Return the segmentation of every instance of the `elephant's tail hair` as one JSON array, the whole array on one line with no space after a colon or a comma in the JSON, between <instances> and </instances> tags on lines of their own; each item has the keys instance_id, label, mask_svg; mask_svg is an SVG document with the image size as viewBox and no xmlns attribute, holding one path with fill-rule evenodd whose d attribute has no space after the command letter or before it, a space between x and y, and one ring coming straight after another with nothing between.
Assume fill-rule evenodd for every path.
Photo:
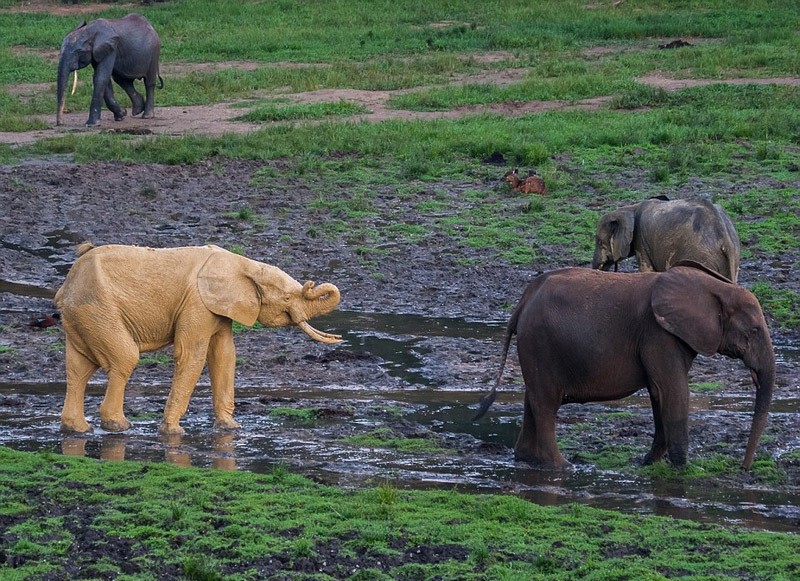
<instances>
[{"instance_id":1,"label":"elephant's tail hair","mask_svg":"<svg viewBox=\"0 0 800 581\"><path fill-rule=\"evenodd\" d=\"M501 381L505 366L512 336L516 333L516 324L517 318L516 311L508 325L506 332L499 370L492 390L480 398L478 411L471 421L477 421L483 416L496 399L497 389Z\"/></svg>"},{"instance_id":2,"label":"elephant's tail hair","mask_svg":"<svg viewBox=\"0 0 800 581\"><path fill-rule=\"evenodd\" d=\"M82 256L91 250L96 247L90 242L86 241L77 246L76 252L78 257Z\"/></svg>"},{"instance_id":3,"label":"elephant's tail hair","mask_svg":"<svg viewBox=\"0 0 800 581\"><path fill-rule=\"evenodd\" d=\"M163 89L164 87L164 83L163 79L159 73L158 77L159 81L160 84L159 89Z\"/></svg>"}]
</instances>

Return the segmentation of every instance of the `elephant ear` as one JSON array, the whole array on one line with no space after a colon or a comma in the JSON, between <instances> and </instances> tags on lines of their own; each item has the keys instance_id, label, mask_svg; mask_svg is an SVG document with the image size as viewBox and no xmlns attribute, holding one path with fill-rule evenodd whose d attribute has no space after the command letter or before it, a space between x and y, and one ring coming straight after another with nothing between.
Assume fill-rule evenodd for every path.
<instances>
[{"instance_id":1,"label":"elephant ear","mask_svg":"<svg viewBox=\"0 0 800 581\"><path fill-rule=\"evenodd\" d=\"M115 49L116 36L97 40L93 46L92 55L93 60L97 62L101 62L107 59L112 54Z\"/></svg>"},{"instance_id":2,"label":"elephant ear","mask_svg":"<svg viewBox=\"0 0 800 581\"><path fill-rule=\"evenodd\" d=\"M260 297L257 286L251 276L251 260L216 247L211 247L211 254L198 273L197 286L202 302L211 312L231 319L246 326L251 326L256 322L260 309Z\"/></svg>"},{"instance_id":3,"label":"elephant ear","mask_svg":"<svg viewBox=\"0 0 800 581\"><path fill-rule=\"evenodd\" d=\"M607 227L609 235L611 255L614 261L617 262L630 256L635 222L635 215L633 210L623 209L611 213L607 215Z\"/></svg>"},{"instance_id":4,"label":"elephant ear","mask_svg":"<svg viewBox=\"0 0 800 581\"><path fill-rule=\"evenodd\" d=\"M651 305L656 319L661 327L684 341L695 351L706 356L716 353L721 345L723 332L722 321L722 303L713 289L717 284L723 284L701 270L686 266L679 266L659 274L651 296Z\"/></svg>"}]
</instances>

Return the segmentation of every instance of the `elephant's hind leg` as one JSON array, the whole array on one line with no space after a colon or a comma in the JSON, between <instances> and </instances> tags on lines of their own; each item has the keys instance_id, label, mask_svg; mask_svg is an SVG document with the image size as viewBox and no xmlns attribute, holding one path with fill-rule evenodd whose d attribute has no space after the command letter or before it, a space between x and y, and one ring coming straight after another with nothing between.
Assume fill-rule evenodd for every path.
<instances>
[{"instance_id":1,"label":"elephant's hind leg","mask_svg":"<svg viewBox=\"0 0 800 581\"><path fill-rule=\"evenodd\" d=\"M107 368L108 384L104 399L99 409L101 421L101 427L105 430L111 432L120 432L128 429L133 425L123 414L123 402L126 385L138 362L140 355L138 347L132 339L124 340L120 338L119 344L115 346L114 358Z\"/></svg>"},{"instance_id":2,"label":"elephant's hind leg","mask_svg":"<svg viewBox=\"0 0 800 581\"><path fill-rule=\"evenodd\" d=\"M61 416L61 430L65 432L76 432L80 433L92 431L85 418L84 402L86 385L89 379L99 367L76 349L67 336L66 347L66 375L67 383L66 394Z\"/></svg>"},{"instance_id":3,"label":"elephant's hind leg","mask_svg":"<svg viewBox=\"0 0 800 581\"><path fill-rule=\"evenodd\" d=\"M556 439L556 422L558 406L544 405L540 403L533 405L527 389L526 389L522 427L515 448L515 459L550 468L557 468L569 465L560 452Z\"/></svg>"},{"instance_id":4,"label":"elephant's hind leg","mask_svg":"<svg viewBox=\"0 0 800 581\"><path fill-rule=\"evenodd\" d=\"M136 91L133 79L126 78L113 75L114 80L121 86L130 99L132 104L132 115L136 116L145 111L145 101L141 94Z\"/></svg>"}]
</instances>

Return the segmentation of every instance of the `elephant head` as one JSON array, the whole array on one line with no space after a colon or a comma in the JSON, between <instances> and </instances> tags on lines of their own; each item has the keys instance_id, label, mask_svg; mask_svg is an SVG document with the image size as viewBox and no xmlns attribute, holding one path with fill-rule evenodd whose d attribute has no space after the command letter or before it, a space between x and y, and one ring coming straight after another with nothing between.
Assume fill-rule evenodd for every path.
<instances>
[{"instance_id":1,"label":"elephant head","mask_svg":"<svg viewBox=\"0 0 800 581\"><path fill-rule=\"evenodd\" d=\"M632 246L635 224L635 216L634 207L625 207L602 216L597 228L595 250L592 262L592 269L608 270L613 266L616 272L618 262L634 254Z\"/></svg>"},{"instance_id":2,"label":"elephant head","mask_svg":"<svg viewBox=\"0 0 800 581\"><path fill-rule=\"evenodd\" d=\"M766 425L774 387L776 370L772 342L760 305L753 294L710 270L690 261L682 261L660 277L651 297L651 305L657 322L665 329L682 340L698 353L708 356L718 353L739 359L748 367L757 390L753 417L743 467L750 469L760 437ZM713 277L698 276L697 269L701 269Z\"/></svg>"},{"instance_id":3,"label":"elephant head","mask_svg":"<svg viewBox=\"0 0 800 581\"><path fill-rule=\"evenodd\" d=\"M310 281L302 285L279 268L259 262L216 248L198 273L197 285L201 299L206 307L215 314L227 317L249 327L257 321L270 327L297 325L312 339L329 344L341 342L341 336L322 332L312 327L307 321L313 317L329 313L337 307L340 301L340 292L335 285L328 283L317 285Z\"/></svg>"},{"instance_id":4,"label":"elephant head","mask_svg":"<svg viewBox=\"0 0 800 581\"><path fill-rule=\"evenodd\" d=\"M77 82L77 70L84 68L92 63L102 61L114 48L114 39L107 27L99 28L95 23L89 24L84 20L64 38L61 46L59 58L57 84L57 111L56 124L61 125L65 101L67 82L69 75L74 72L73 93Z\"/></svg>"}]
</instances>

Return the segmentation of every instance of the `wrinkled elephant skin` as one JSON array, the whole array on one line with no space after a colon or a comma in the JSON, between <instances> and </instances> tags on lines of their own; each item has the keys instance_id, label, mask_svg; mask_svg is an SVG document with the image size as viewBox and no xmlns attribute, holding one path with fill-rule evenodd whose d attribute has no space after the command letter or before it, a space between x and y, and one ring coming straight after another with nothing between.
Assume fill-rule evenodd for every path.
<instances>
[{"instance_id":1,"label":"wrinkled elephant skin","mask_svg":"<svg viewBox=\"0 0 800 581\"><path fill-rule=\"evenodd\" d=\"M749 469L766 422L775 382L775 359L770 336L760 305L752 293L695 263L683 262L664 273L616 273L574 268L558 270L538 276L526 289L508 324L500 372L493 390L484 397L476 419L484 414L494 399L512 336L516 334L519 359L526 386L522 426L516 446L516 458L552 468L567 464L556 443L556 415L561 404L614 400L626 397L645 387L649 391L656 430L651 448L643 462L652 463L668 453L671 463L682 468L687 460L689 401L688 372L697 354L710 355L718 353L742 360L750 369L757 388L754 415L742 467Z\"/></svg>"},{"instance_id":2,"label":"wrinkled elephant skin","mask_svg":"<svg viewBox=\"0 0 800 581\"><path fill-rule=\"evenodd\" d=\"M641 272L665 271L682 260L692 260L733 281L737 282L740 259L740 241L732 221L721 207L705 199L670 200L663 198L652 198L633 205L623 207L602 216L598 224L592 267L603 270L616 269L618 263L628 257L636 256Z\"/></svg>"},{"instance_id":3,"label":"wrinkled elephant skin","mask_svg":"<svg viewBox=\"0 0 800 581\"><path fill-rule=\"evenodd\" d=\"M123 414L123 398L126 384L142 353L174 344L175 372L159 432L167 434L184 433L179 423L187 409L191 395L204 367L208 364L216 422L214 427L231 429L239 427L233 418L235 351L232 329L232 320L250 327L257 321L269 327L296 325L316 341L331 344L340 342L340 336L316 330L307 323L310 318L330 312L338 306L340 299L339 289L331 284L300 283L277 267L255 261L214 246L157 249L131 246L112 245L96 247L85 243L78 248L79 256L55 297L66 335L66 359L67 389L62 415L62 430L69 432L83 432L91 430L83 414L86 383L99 367L108 375L108 387L99 411L102 428L109 431L122 431L132 426Z\"/></svg>"}]
</instances>

